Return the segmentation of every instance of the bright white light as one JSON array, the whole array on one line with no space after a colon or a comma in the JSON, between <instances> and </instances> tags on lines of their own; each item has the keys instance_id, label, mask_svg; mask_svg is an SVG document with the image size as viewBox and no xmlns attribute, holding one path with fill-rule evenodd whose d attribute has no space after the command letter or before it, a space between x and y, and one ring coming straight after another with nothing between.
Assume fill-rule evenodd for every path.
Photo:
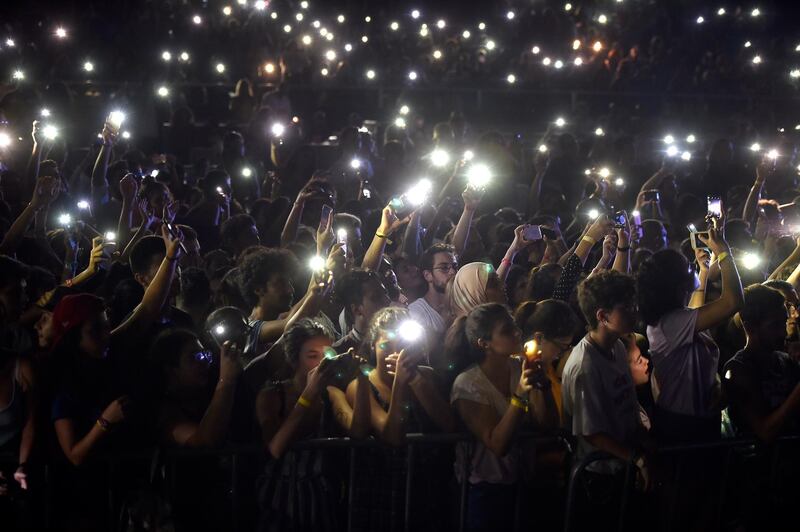
<instances>
[{"instance_id":1,"label":"bright white light","mask_svg":"<svg viewBox=\"0 0 800 532\"><path fill-rule=\"evenodd\" d=\"M462 33L462 38L465 39L465 40L470 38L471 36L471 32L468 30L464 30Z\"/></svg>"},{"instance_id":2,"label":"bright white light","mask_svg":"<svg viewBox=\"0 0 800 532\"><path fill-rule=\"evenodd\" d=\"M767 154L767 157L774 161L775 160L779 157L779 152L775 149L770 149Z\"/></svg>"},{"instance_id":3,"label":"bright white light","mask_svg":"<svg viewBox=\"0 0 800 532\"><path fill-rule=\"evenodd\" d=\"M467 174L468 182L471 188L481 189L486 187L491 180L492 175L487 165L483 164L475 164L469 167Z\"/></svg>"},{"instance_id":4,"label":"bright white light","mask_svg":"<svg viewBox=\"0 0 800 532\"><path fill-rule=\"evenodd\" d=\"M0 132L0 148L5 148L11 145L12 141L12 140L11 136L4 132Z\"/></svg>"},{"instance_id":5,"label":"bright white light","mask_svg":"<svg viewBox=\"0 0 800 532\"><path fill-rule=\"evenodd\" d=\"M225 72L226 68L224 64L222 63L217 63L215 67L216 72L221 74Z\"/></svg>"},{"instance_id":6,"label":"bright white light","mask_svg":"<svg viewBox=\"0 0 800 532\"><path fill-rule=\"evenodd\" d=\"M229 6L224 6L222 10L224 16L230 16L232 13L232 8Z\"/></svg>"},{"instance_id":7,"label":"bright white light","mask_svg":"<svg viewBox=\"0 0 800 532\"><path fill-rule=\"evenodd\" d=\"M303 13L298 13L295 15L295 19L299 22L301 22L304 18L304 17Z\"/></svg>"},{"instance_id":8,"label":"bright white light","mask_svg":"<svg viewBox=\"0 0 800 532\"><path fill-rule=\"evenodd\" d=\"M593 44L592 49L596 52L598 52L602 50L603 46L602 42L598 41L595 41Z\"/></svg>"},{"instance_id":9,"label":"bright white light","mask_svg":"<svg viewBox=\"0 0 800 532\"><path fill-rule=\"evenodd\" d=\"M418 76L416 72L414 71L410 71L408 74L408 79L412 81L416 80Z\"/></svg>"},{"instance_id":10,"label":"bright white light","mask_svg":"<svg viewBox=\"0 0 800 532\"><path fill-rule=\"evenodd\" d=\"M684 161L690 161L691 159L691 152L689 151L683 151L681 155L681 159Z\"/></svg>"},{"instance_id":11,"label":"bright white light","mask_svg":"<svg viewBox=\"0 0 800 532\"><path fill-rule=\"evenodd\" d=\"M571 3L566 3L564 6L565 11L569 12L570 11L571 11L573 6L572 5Z\"/></svg>"},{"instance_id":12,"label":"bright white light","mask_svg":"<svg viewBox=\"0 0 800 532\"><path fill-rule=\"evenodd\" d=\"M595 135L598 136L604 136L605 134L604 130L600 127L599 127L595 129Z\"/></svg>"},{"instance_id":13,"label":"bright white light","mask_svg":"<svg viewBox=\"0 0 800 532\"><path fill-rule=\"evenodd\" d=\"M411 17L414 19L418 19L420 16L420 11L416 9L413 9L411 13Z\"/></svg>"},{"instance_id":14,"label":"bright white light","mask_svg":"<svg viewBox=\"0 0 800 532\"><path fill-rule=\"evenodd\" d=\"M131 138L131 133L128 131L123 131L121 135L123 139L128 140Z\"/></svg>"},{"instance_id":15,"label":"bright white light","mask_svg":"<svg viewBox=\"0 0 800 532\"><path fill-rule=\"evenodd\" d=\"M698 16L696 20L697 25L698 24L702 24L705 20L703 16Z\"/></svg>"},{"instance_id":16,"label":"bright white light","mask_svg":"<svg viewBox=\"0 0 800 532\"><path fill-rule=\"evenodd\" d=\"M81 200L77 202L77 205L78 209L83 210L88 210L90 206L89 202L85 200Z\"/></svg>"},{"instance_id":17,"label":"bright white light","mask_svg":"<svg viewBox=\"0 0 800 532\"><path fill-rule=\"evenodd\" d=\"M752 62L754 64L758 64L762 63L762 59L760 55L757 55L753 57Z\"/></svg>"},{"instance_id":18,"label":"bright white light","mask_svg":"<svg viewBox=\"0 0 800 532\"><path fill-rule=\"evenodd\" d=\"M117 110L113 110L113 111L109 113L108 121L114 128L118 129L125 120L126 116L122 111Z\"/></svg>"},{"instance_id":19,"label":"bright white light","mask_svg":"<svg viewBox=\"0 0 800 532\"><path fill-rule=\"evenodd\" d=\"M673 144L668 147L666 151L666 155L669 157L676 157L679 151L677 147Z\"/></svg>"},{"instance_id":20,"label":"bright white light","mask_svg":"<svg viewBox=\"0 0 800 532\"><path fill-rule=\"evenodd\" d=\"M265 64L264 69L267 74L272 74L274 73L276 68L274 64L270 62Z\"/></svg>"},{"instance_id":21,"label":"bright white light","mask_svg":"<svg viewBox=\"0 0 800 532\"><path fill-rule=\"evenodd\" d=\"M83 63L83 68L86 72L90 72L94 71L94 66L92 62L88 61L87 61Z\"/></svg>"},{"instance_id":22,"label":"bright white light","mask_svg":"<svg viewBox=\"0 0 800 532\"><path fill-rule=\"evenodd\" d=\"M410 109L408 105L402 105L399 110L399 113L402 115L407 115L410 111Z\"/></svg>"},{"instance_id":23,"label":"bright white light","mask_svg":"<svg viewBox=\"0 0 800 532\"><path fill-rule=\"evenodd\" d=\"M292 29L291 25L287 24L286 23L283 27L283 31L286 33L290 33L292 30Z\"/></svg>"},{"instance_id":24,"label":"bright white light","mask_svg":"<svg viewBox=\"0 0 800 532\"><path fill-rule=\"evenodd\" d=\"M761 148L760 144L756 142L751 145L749 149L752 151L757 152L761 150Z\"/></svg>"},{"instance_id":25,"label":"bright white light","mask_svg":"<svg viewBox=\"0 0 800 532\"><path fill-rule=\"evenodd\" d=\"M397 117L394 121L394 125L399 128L406 128L406 122L404 118L402 117Z\"/></svg>"},{"instance_id":26,"label":"bright white light","mask_svg":"<svg viewBox=\"0 0 800 532\"><path fill-rule=\"evenodd\" d=\"M447 165L450 161L450 155L444 150L436 148L431 154L431 161L434 166L439 167L443 167Z\"/></svg>"},{"instance_id":27,"label":"bright white light","mask_svg":"<svg viewBox=\"0 0 800 532\"><path fill-rule=\"evenodd\" d=\"M638 217L640 216L640 212L637 210L635 210L631 212L631 216L634 217Z\"/></svg>"},{"instance_id":28,"label":"bright white light","mask_svg":"<svg viewBox=\"0 0 800 532\"><path fill-rule=\"evenodd\" d=\"M284 126L280 123L274 123L271 128L272 135L277 137L281 137L284 134L285 130L285 126Z\"/></svg>"},{"instance_id":29,"label":"bright white light","mask_svg":"<svg viewBox=\"0 0 800 532\"><path fill-rule=\"evenodd\" d=\"M602 14L598 16L598 19L597 19L600 24L606 24L608 20L607 16L604 14Z\"/></svg>"},{"instance_id":30,"label":"bright white light","mask_svg":"<svg viewBox=\"0 0 800 532\"><path fill-rule=\"evenodd\" d=\"M619 187L623 187L625 183L624 179L621 177L617 177L614 182L615 186Z\"/></svg>"},{"instance_id":31,"label":"bright white light","mask_svg":"<svg viewBox=\"0 0 800 532\"><path fill-rule=\"evenodd\" d=\"M794 69L790 71L790 77L794 78L795 79L800 78L800 69Z\"/></svg>"},{"instance_id":32,"label":"bright white light","mask_svg":"<svg viewBox=\"0 0 800 532\"><path fill-rule=\"evenodd\" d=\"M513 20L515 18L515 14L514 11L509 10L506 14L506 18L509 20Z\"/></svg>"},{"instance_id":33,"label":"bright white light","mask_svg":"<svg viewBox=\"0 0 800 532\"><path fill-rule=\"evenodd\" d=\"M188 61L190 57L187 51L182 51L179 57L181 61L186 62Z\"/></svg>"},{"instance_id":34,"label":"bright white light","mask_svg":"<svg viewBox=\"0 0 800 532\"><path fill-rule=\"evenodd\" d=\"M390 23L390 26L389 26L392 31L398 31L399 29L399 23L395 21L394 21Z\"/></svg>"},{"instance_id":35,"label":"bright white light","mask_svg":"<svg viewBox=\"0 0 800 532\"><path fill-rule=\"evenodd\" d=\"M560 69L564 66L563 61L559 60L556 60L554 64L554 66L556 69Z\"/></svg>"},{"instance_id":36,"label":"bright white light","mask_svg":"<svg viewBox=\"0 0 800 532\"><path fill-rule=\"evenodd\" d=\"M371 18L370 16L366 16L364 20L365 20L365 22L369 23L371 22Z\"/></svg>"},{"instance_id":37,"label":"bright white light","mask_svg":"<svg viewBox=\"0 0 800 532\"><path fill-rule=\"evenodd\" d=\"M750 13L752 17L756 17L760 16L761 13L759 8L754 8Z\"/></svg>"},{"instance_id":38,"label":"bright white light","mask_svg":"<svg viewBox=\"0 0 800 532\"><path fill-rule=\"evenodd\" d=\"M579 39L575 39L572 44L572 48L573 50L577 50L579 49L581 45L581 41Z\"/></svg>"},{"instance_id":39,"label":"bright white light","mask_svg":"<svg viewBox=\"0 0 800 532\"><path fill-rule=\"evenodd\" d=\"M252 176L252 170L248 167L244 167L241 172L241 175L246 178L248 178Z\"/></svg>"},{"instance_id":40,"label":"bright white light","mask_svg":"<svg viewBox=\"0 0 800 532\"><path fill-rule=\"evenodd\" d=\"M51 113L49 109L45 108L43 108L42 110L41 108L40 114L41 116L46 118L51 116Z\"/></svg>"},{"instance_id":41,"label":"bright white light","mask_svg":"<svg viewBox=\"0 0 800 532\"><path fill-rule=\"evenodd\" d=\"M533 46L531 52L535 55L539 54L540 52L541 51L539 46Z\"/></svg>"},{"instance_id":42,"label":"bright white light","mask_svg":"<svg viewBox=\"0 0 800 532\"><path fill-rule=\"evenodd\" d=\"M42 130L44 137L49 140L55 139L58 135L58 130L55 126L51 125L45 125Z\"/></svg>"},{"instance_id":43,"label":"bright white light","mask_svg":"<svg viewBox=\"0 0 800 532\"><path fill-rule=\"evenodd\" d=\"M163 51L161 55L162 60L166 62L169 62L172 58L172 56L170 52L168 51Z\"/></svg>"},{"instance_id":44,"label":"bright white light","mask_svg":"<svg viewBox=\"0 0 800 532\"><path fill-rule=\"evenodd\" d=\"M324 67L320 70L320 74L324 77L327 77L329 73L329 69Z\"/></svg>"},{"instance_id":45,"label":"bright white light","mask_svg":"<svg viewBox=\"0 0 800 532\"><path fill-rule=\"evenodd\" d=\"M483 22L480 22L478 25L478 29L482 31L485 30L486 26L487 25Z\"/></svg>"},{"instance_id":46,"label":"bright white light","mask_svg":"<svg viewBox=\"0 0 800 532\"><path fill-rule=\"evenodd\" d=\"M425 203L429 196L432 189L432 184L430 180L423 178L409 190L405 194L407 200L412 206L417 207Z\"/></svg>"},{"instance_id":47,"label":"bright white light","mask_svg":"<svg viewBox=\"0 0 800 532\"><path fill-rule=\"evenodd\" d=\"M335 51L331 49L332 50L327 50L325 54L325 58L329 61L332 61L336 59L336 53Z\"/></svg>"},{"instance_id":48,"label":"bright white light","mask_svg":"<svg viewBox=\"0 0 800 532\"><path fill-rule=\"evenodd\" d=\"M346 19L344 15L343 14L339 14L337 17L337 22L341 24L345 22Z\"/></svg>"},{"instance_id":49,"label":"bright white light","mask_svg":"<svg viewBox=\"0 0 800 532\"><path fill-rule=\"evenodd\" d=\"M16 80L23 80L25 77L24 72L20 70L15 70L13 73L12 78Z\"/></svg>"},{"instance_id":50,"label":"bright white light","mask_svg":"<svg viewBox=\"0 0 800 532\"><path fill-rule=\"evenodd\" d=\"M427 27L424 23L420 29L419 34L422 37L427 37L429 33L429 31Z\"/></svg>"},{"instance_id":51,"label":"bright white light","mask_svg":"<svg viewBox=\"0 0 800 532\"><path fill-rule=\"evenodd\" d=\"M675 140L673 135L669 134L665 136L663 140L664 143L670 145L670 144L674 144Z\"/></svg>"},{"instance_id":52,"label":"bright white light","mask_svg":"<svg viewBox=\"0 0 800 532\"><path fill-rule=\"evenodd\" d=\"M466 161L471 161L474 157L474 152L470 150L466 150L463 155L463 159Z\"/></svg>"},{"instance_id":53,"label":"bright white light","mask_svg":"<svg viewBox=\"0 0 800 532\"><path fill-rule=\"evenodd\" d=\"M443 53L440 50L436 49L438 50L434 50L432 55L434 59L439 60L443 57Z\"/></svg>"},{"instance_id":54,"label":"bright white light","mask_svg":"<svg viewBox=\"0 0 800 532\"><path fill-rule=\"evenodd\" d=\"M202 19L199 15L195 15L192 20L195 25L198 25L202 23Z\"/></svg>"},{"instance_id":55,"label":"bright white light","mask_svg":"<svg viewBox=\"0 0 800 532\"><path fill-rule=\"evenodd\" d=\"M496 45L496 43L492 40L488 40L485 45L485 48L490 51L495 49Z\"/></svg>"},{"instance_id":56,"label":"bright white light","mask_svg":"<svg viewBox=\"0 0 800 532\"><path fill-rule=\"evenodd\" d=\"M66 38L67 34L66 30L62 27L58 27L55 31L55 33L56 37L61 38L61 39Z\"/></svg>"},{"instance_id":57,"label":"bright white light","mask_svg":"<svg viewBox=\"0 0 800 532\"><path fill-rule=\"evenodd\" d=\"M558 127L564 127L564 126L566 123L565 119L562 117L557 117L557 118L555 121L555 125Z\"/></svg>"},{"instance_id":58,"label":"bright white light","mask_svg":"<svg viewBox=\"0 0 800 532\"><path fill-rule=\"evenodd\" d=\"M686 142L691 144L692 142L693 144L696 140L696 138L694 134L689 134L686 138Z\"/></svg>"},{"instance_id":59,"label":"bright white light","mask_svg":"<svg viewBox=\"0 0 800 532\"><path fill-rule=\"evenodd\" d=\"M309 8L309 3L307 0L303 0L300 4L301 9L305 9L304 10Z\"/></svg>"},{"instance_id":60,"label":"bright white light","mask_svg":"<svg viewBox=\"0 0 800 532\"><path fill-rule=\"evenodd\" d=\"M67 213L65 213L58 216L58 223L63 226L66 226L70 224L72 220L71 219L71 215Z\"/></svg>"},{"instance_id":61,"label":"bright white light","mask_svg":"<svg viewBox=\"0 0 800 532\"><path fill-rule=\"evenodd\" d=\"M747 252L743 254L741 261L744 268L749 270L753 270L759 267L762 261L761 257L754 253L750 252Z\"/></svg>"},{"instance_id":62,"label":"bright white light","mask_svg":"<svg viewBox=\"0 0 800 532\"><path fill-rule=\"evenodd\" d=\"M313 40L311 36L309 35L304 35L303 37L302 35L301 41L304 45L308 46L308 45L312 44Z\"/></svg>"},{"instance_id":63,"label":"bright white light","mask_svg":"<svg viewBox=\"0 0 800 532\"><path fill-rule=\"evenodd\" d=\"M223 335L224 334L226 329L225 328L224 326L220 324L215 327L215 334L219 335Z\"/></svg>"},{"instance_id":64,"label":"bright white light","mask_svg":"<svg viewBox=\"0 0 800 532\"><path fill-rule=\"evenodd\" d=\"M106 242L114 242L116 239L116 233L112 231L108 231L104 234L104 238Z\"/></svg>"},{"instance_id":65,"label":"bright white light","mask_svg":"<svg viewBox=\"0 0 800 532\"><path fill-rule=\"evenodd\" d=\"M348 43L346 44L345 44L344 48L346 52L351 52L353 48L352 44Z\"/></svg>"},{"instance_id":66,"label":"bright white light","mask_svg":"<svg viewBox=\"0 0 800 532\"><path fill-rule=\"evenodd\" d=\"M323 257L319 256L313 256L309 261L309 267L312 271L317 272L321 272L325 269L326 261Z\"/></svg>"},{"instance_id":67,"label":"bright white light","mask_svg":"<svg viewBox=\"0 0 800 532\"><path fill-rule=\"evenodd\" d=\"M362 43L367 43L369 39L368 40L368 36L364 35L361 38Z\"/></svg>"},{"instance_id":68,"label":"bright white light","mask_svg":"<svg viewBox=\"0 0 800 532\"><path fill-rule=\"evenodd\" d=\"M598 171L598 175L603 178L607 178L610 176L610 172L609 168L605 167L603 167Z\"/></svg>"},{"instance_id":69,"label":"bright white light","mask_svg":"<svg viewBox=\"0 0 800 532\"><path fill-rule=\"evenodd\" d=\"M580 57L576 57L573 62L575 66L581 66L583 63L583 59Z\"/></svg>"},{"instance_id":70,"label":"bright white light","mask_svg":"<svg viewBox=\"0 0 800 532\"><path fill-rule=\"evenodd\" d=\"M542 64L545 66L549 66L551 63L551 59L548 57L544 57L542 61Z\"/></svg>"},{"instance_id":71,"label":"bright white light","mask_svg":"<svg viewBox=\"0 0 800 532\"><path fill-rule=\"evenodd\" d=\"M169 94L169 89L165 86L160 86L157 90L158 97L159 96L163 98L168 96Z\"/></svg>"},{"instance_id":72,"label":"bright white light","mask_svg":"<svg viewBox=\"0 0 800 532\"><path fill-rule=\"evenodd\" d=\"M263 11L267 7L267 3L263 0L257 0L254 4L254 8L259 11Z\"/></svg>"},{"instance_id":73,"label":"bright white light","mask_svg":"<svg viewBox=\"0 0 800 532\"><path fill-rule=\"evenodd\" d=\"M508 74L507 78L506 79L509 84L514 84L516 81L516 76L513 74Z\"/></svg>"},{"instance_id":74,"label":"bright white light","mask_svg":"<svg viewBox=\"0 0 800 532\"><path fill-rule=\"evenodd\" d=\"M445 20L441 19L439 19L436 24L437 28L442 29L446 28L446 24Z\"/></svg>"},{"instance_id":75,"label":"bright white light","mask_svg":"<svg viewBox=\"0 0 800 532\"><path fill-rule=\"evenodd\" d=\"M599 212L598 210L593 208L594 209L590 209L587 214L588 214L589 218L593 220L598 218L599 214Z\"/></svg>"},{"instance_id":76,"label":"bright white light","mask_svg":"<svg viewBox=\"0 0 800 532\"><path fill-rule=\"evenodd\" d=\"M410 342L415 342L422 338L424 333L424 329L418 322L411 320L407 320L402 323L398 329L398 334L403 341Z\"/></svg>"},{"instance_id":77,"label":"bright white light","mask_svg":"<svg viewBox=\"0 0 800 532\"><path fill-rule=\"evenodd\" d=\"M544 144L542 144L538 146L538 151L541 153L546 153L548 150L547 146Z\"/></svg>"},{"instance_id":78,"label":"bright white light","mask_svg":"<svg viewBox=\"0 0 800 532\"><path fill-rule=\"evenodd\" d=\"M13 39L9 38L5 40L5 42L8 47L13 47L15 46L15 42Z\"/></svg>"},{"instance_id":79,"label":"bright white light","mask_svg":"<svg viewBox=\"0 0 800 532\"><path fill-rule=\"evenodd\" d=\"M376 77L376 75L375 71L370 69L366 71L365 75L367 79L372 80Z\"/></svg>"},{"instance_id":80,"label":"bright white light","mask_svg":"<svg viewBox=\"0 0 800 532\"><path fill-rule=\"evenodd\" d=\"M751 41L747 41L744 43L744 47L747 48L751 47L752 45Z\"/></svg>"},{"instance_id":81,"label":"bright white light","mask_svg":"<svg viewBox=\"0 0 800 532\"><path fill-rule=\"evenodd\" d=\"M717 10L717 15L720 16L727 14L725 8L722 7Z\"/></svg>"}]
</instances>

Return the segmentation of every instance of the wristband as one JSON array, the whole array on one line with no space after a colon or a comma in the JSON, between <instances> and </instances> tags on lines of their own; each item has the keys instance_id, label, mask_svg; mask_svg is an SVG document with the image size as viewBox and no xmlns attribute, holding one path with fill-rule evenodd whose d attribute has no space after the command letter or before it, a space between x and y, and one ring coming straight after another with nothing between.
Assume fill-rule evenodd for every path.
<instances>
[{"instance_id":1,"label":"wristband","mask_svg":"<svg viewBox=\"0 0 800 532\"><path fill-rule=\"evenodd\" d=\"M510 402L511 405L517 408L518 408L524 412L528 412L528 406L519 399L516 395L512 395Z\"/></svg>"},{"instance_id":2,"label":"wristband","mask_svg":"<svg viewBox=\"0 0 800 532\"><path fill-rule=\"evenodd\" d=\"M626 246L624 247L616 247L617 251L622 252L626 252L630 251L630 246Z\"/></svg>"},{"instance_id":3,"label":"wristband","mask_svg":"<svg viewBox=\"0 0 800 532\"><path fill-rule=\"evenodd\" d=\"M507 258L503 258L500 263L501 265L506 264L511 265L512 261L512 260Z\"/></svg>"},{"instance_id":4,"label":"wristband","mask_svg":"<svg viewBox=\"0 0 800 532\"><path fill-rule=\"evenodd\" d=\"M717 261L720 265L724 259L731 257L730 256L730 255L727 251L723 251L725 252L720 253L717 259Z\"/></svg>"},{"instance_id":5,"label":"wristband","mask_svg":"<svg viewBox=\"0 0 800 532\"><path fill-rule=\"evenodd\" d=\"M592 245L596 244L598 242L594 238L588 235L584 235L581 240L589 242Z\"/></svg>"},{"instance_id":6,"label":"wristband","mask_svg":"<svg viewBox=\"0 0 800 532\"><path fill-rule=\"evenodd\" d=\"M297 400L297 404L303 407L308 408L311 406L311 403L308 399L301 395Z\"/></svg>"},{"instance_id":7,"label":"wristband","mask_svg":"<svg viewBox=\"0 0 800 532\"><path fill-rule=\"evenodd\" d=\"M102 430L106 432L110 431L111 427L111 423L107 420L101 416L97 418L96 423Z\"/></svg>"},{"instance_id":8,"label":"wristband","mask_svg":"<svg viewBox=\"0 0 800 532\"><path fill-rule=\"evenodd\" d=\"M375 236L379 238L384 239L388 238L388 235L385 234L378 231L376 231L375 234Z\"/></svg>"}]
</instances>

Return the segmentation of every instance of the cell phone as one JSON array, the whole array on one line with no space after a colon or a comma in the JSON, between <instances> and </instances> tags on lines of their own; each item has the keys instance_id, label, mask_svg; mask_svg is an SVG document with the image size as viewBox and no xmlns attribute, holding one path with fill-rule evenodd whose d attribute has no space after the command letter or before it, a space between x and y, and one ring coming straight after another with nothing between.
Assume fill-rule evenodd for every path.
<instances>
[{"instance_id":1,"label":"cell phone","mask_svg":"<svg viewBox=\"0 0 800 532\"><path fill-rule=\"evenodd\" d=\"M720 218L722 213L721 208L721 198L714 196L708 196L707 201L707 211L709 216Z\"/></svg>"},{"instance_id":2,"label":"cell phone","mask_svg":"<svg viewBox=\"0 0 800 532\"><path fill-rule=\"evenodd\" d=\"M647 201L660 202L660 191L653 189L649 190L643 192L643 200L647 202Z\"/></svg>"},{"instance_id":3,"label":"cell phone","mask_svg":"<svg viewBox=\"0 0 800 532\"><path fill-rule=\"evenodd\" d=\"M340 227L336 232L337 239L337 243L340 244L342 249L346 256L347 252L348 236L346 229Z\"/></svg>"},{"instance_id":4,"label":"cell phone","mask_svg":"<svg viewBox=\"0 0 800 532\"><path fill-rule=\"evenodd\" d=\"M392 199L390 205L398 219L402 219L406 217L413 209L412 207L406 199L405 196L400 196Z\"/></svg>"},{"instance_id":5,"label":"cell phone","mask_svg":"<svg viewBox=\"0 0 800 532\"><path fill-rule=\"evenodd\" d=\"M542 231L540 225L526 225L523 230L523 239L526 241L534 241L542 239Z\"/></svg>"},{"instance_id":6,"label":"cell phone","mask_svg":"<svg viewBox=\"0 0 800 532\"><path fill-rule=\"evenodd\" d=\"M322 227L327 224L328 219L333 211L332 207L324 203L321 210L321 215L320 219L319 226Z\"/></svg>"},{"instance_id":7,"label":"cell phone","mask_svg":"<svg viewBox=\"0 0 800 532\"><path fill-rule=\"evenodd\" d=\"M691 248L695 250L700 249L704 249L708 250L707 246L698 238L698 235L702 236L705 240L709 238L709 234L708 230L703 232L691 232L690 235Z\"/></svg>"},{"instance_id":8,"label":"cell phone","mask_svg":"<svg viewBox=\"0 0 800 532\"><path fill-rule=\"evenodd\" d=\"M366 199L371 199L371 192L369 189L365 188L363 190L363 197Z\"/></svg>"},{"instance_id":9,"label":"cell phone","mask_svg":"<svg viewBox=\"0 0 800 532\"><path fill-rule=\"evenodd\" d=\"M614 215L614 221L615 227L620 228L624 228L628 226L628 216L626 211L622 210L623 211L616 211Z\"/></svg>"},{"instance_id":10,"label":"cell phone","mask_svg":"<svg viewBox=\"0 0 800 532\"><path fill-rule=\"evenodd\" d=\"M180 232L178 228L172 223L164 222L165 227L166 226L167 230L174 239L180 239ZM188 253L183 241L179 241L180 248L184 254Z\"/></svg>"},{"instance_id":11,"label":"cell phone","mask_svg":"<svg viewBox=\"0 0 800 532\"><path fill-rule=\"evenodd\" d=\"M556 231L552 229L543 226L539 226L543 237L550 240L554 240L558 238L558 235Z\"/></svg>"}]
</instances>

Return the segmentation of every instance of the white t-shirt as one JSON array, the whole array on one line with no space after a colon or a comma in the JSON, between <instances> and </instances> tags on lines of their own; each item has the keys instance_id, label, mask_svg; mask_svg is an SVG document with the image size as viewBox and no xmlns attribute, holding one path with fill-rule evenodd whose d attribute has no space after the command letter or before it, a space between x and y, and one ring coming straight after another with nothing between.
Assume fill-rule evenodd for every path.
<instances>
[{"instance_id":1,"label":"white t-shirt","mask_svg":"<svg viewBox=\"0 0 800 532\"><path fill-rule=\"evenodd\" d=\"M422 296L408 305L409 312L412 318L428 330L440 334L444 332L446 324L444 319Z\"/></svg>"},{"instance_id":2,"label":"white t-shirt","mask_svg":"<svg viewBox=\"0 0 800 532\"><path fill-rule=\"evenodd\" d=\"M660 408L673 413L699 417L709 417L720 414L712 411L719 389L717 373L720 351L709 334L704 332L694 333L699 309L682 308L673 311L663 316L656 326L648 326L647 331L657 390L656 403Z\"/></svg>"},{"instance_id":3,"label":"white t-shirt","mask_svg":"<svg viewBox=\"0 0 800 532\"><path fill-rule=\"evenodd\" d=\"M458 479L462 478L463 466L469 445L474 445L469 476L469 483L487 482L491 483L510 484L516 481L518 472L519 459L517 446L513 443L505 456L499 457L483 445L479 440L474 443L461 443L457 446L455 472ZM458 375L454 382L450 397L451 404L461 399L492 407L498 415L498 419L502 418L509 406L510 398L505 397L489 380L478 365L474 364ZM518 357L509 358L510 369L510 390L515 390L520 378L522 365Z\"/></svg>"},{"instance_id":4,"label":"white t-shirt","mask_svg":"<svg viewBox=\"0 0 800 532\"><path fill-rule=\"evenodd\" d=\"M624 445L633 446L636 442L636 436L640 423L640 409L627 360L627 352L623 343L617 340L612 350L612 359L609 359L585 338L573 349L562 373L562 403L565 428L578 438L577 458L581 458L597 449L586 441L585 436L603 433ZM589 469L598 472L612 472L621 466L621 462L615 461L591 464Z\"/></svg>"}]
</instances>

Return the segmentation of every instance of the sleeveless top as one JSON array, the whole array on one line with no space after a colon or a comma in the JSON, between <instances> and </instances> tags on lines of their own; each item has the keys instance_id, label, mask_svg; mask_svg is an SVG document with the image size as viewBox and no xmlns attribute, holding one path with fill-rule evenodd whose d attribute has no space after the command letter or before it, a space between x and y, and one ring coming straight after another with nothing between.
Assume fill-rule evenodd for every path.
<instances>
[{"instance_id":1,"label":"sleeveless top","mask_svg":"<svg viewBox=\"0 0 800 532\"><path fill-rule=\"evenodd\" d=\"M25 398L19 376L19 361L17 361L15 367L12 378L12 388L11 397L8 405L0 409L0 449L4 449L8 445L15 441L21 433L25 420Z\"/></svg>"}]
</instances>

